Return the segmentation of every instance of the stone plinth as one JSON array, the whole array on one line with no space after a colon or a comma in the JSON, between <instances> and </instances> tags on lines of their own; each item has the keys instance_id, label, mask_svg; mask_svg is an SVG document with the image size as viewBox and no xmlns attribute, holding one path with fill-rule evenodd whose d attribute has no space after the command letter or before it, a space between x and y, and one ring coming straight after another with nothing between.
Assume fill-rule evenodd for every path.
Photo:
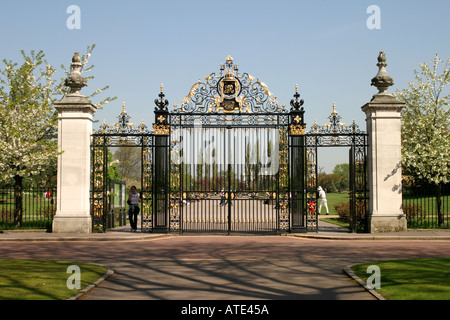
<instances>
[{"instance_id":1,"label":"stone plinth","mask_svg":"<svg viewBox=\"0 0 450 320\"><path fill-rule=\"evenodd\" d=\"M90 211L90 139L92 132L93 115L96 110L95 106L90 103L85 96L78 93L72 93L67 95L59 102L54 105L58 113L58 139L59 151L62 153L58 156L57 191L57 207L56 214L54 218L52 231L55 233L92 233L92 225Z\"/></svg>"}]
</instances>

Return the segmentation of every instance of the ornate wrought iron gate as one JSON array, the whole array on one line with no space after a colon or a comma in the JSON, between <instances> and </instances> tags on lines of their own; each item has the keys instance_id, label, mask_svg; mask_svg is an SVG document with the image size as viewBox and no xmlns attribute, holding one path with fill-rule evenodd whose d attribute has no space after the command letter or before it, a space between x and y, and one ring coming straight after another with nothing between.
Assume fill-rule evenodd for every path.
<instances>
[{"instance_id":1,"label":"ornate wrought iron gate","mask_svg":"<svg viewBox=\"0 0 450 320\"><path fill-rule=\"evenodd\" d=\"M199 81L193 85L187 97L181 100L181 106L175 106L173 112L160 115L156 118L161 126L168 119L170 154L169 184L170 206L170 231L195 232L285 232L290 231L288 161L288 130L289 114L284 107L278 105L276 99L264 83L246 73L241 74L230 56L217 74L213 73L206 77L204 82Z\"/></svg>"},{"instance_id":2,"label":"ornate wrought iron gate","mask_svg":"<svg viewBox=\"0 0 450 320\"><path fill-rule=\"evenodd\" d=\"M108 206L109 198L107 184L108 186L108 148L115 147L136 147L140 148L141 154L141 185L139 189L141 196L141 224L142 230L153 230L154 207L153 200L153 180L155 167L153 165L153 159L155 150L153 133L149 131L147 127L143 122L139 126L129 122L130 118L125 110L124 105L122 111L118 117L119 121L111 126L104 123L99 130L92 134L91 151L91 167L92 171L91 182L91 214L93 222L93 230L98 231L105 231L108 212Z\"/></svg>"},{"instance_id":3,"label":"ornate wrought iron gate","mask_svg":"<svg viewBox=\"0 0 450 320\"><path fill-rule=\"evenodd\" d=\"M350 126L340 122L341 118L336 111L334 102L333 105L333 110L328 119L330 120L327 124L320 126L315 122L310 131L306 132L303 140L306 154L306 176L307 226L307 230L313 230L318 228L318 212L316 208L318 207L318 165L317 152L319 147L349 147L349 205L348 212L351 231L354 232L361 231L368 232L367 199L368 195L367 174L367 149L368 145L367 134L359 129L354 121Z\"/></svg>"},{"instance_id":4,"label":"ornate wrought iron gate","mask_svg":"<svg viewBox=\"0 0 450 320\"><path fill-rule=\"evenodd\" d=\"M124 107L119 117L119 122L109 126L104 123L100 129L92 135L92 165L91 210L95 229L105 231L108 199L107 188L107 159L109 147L131 146L140 148L142 165L140 193L142 197L141 214L141 231L158 232L260 232L269 233L318 231L317 202L317 148L324 146L350 146L350 215L353 231L364 229L367 191L366 180L366 161L367 137L355 124L348 126L342 124L334 108L328 124L320 127L316 123L307 133L304 118L303 100L299 100L298 87L288 111L284 105L279 105L275 97L264 83L246 73L240 73L232 58L228 57L218 73L212 73L193 85L188 95L170 111L161 84L161 92L156 100L154 131L149 131L144 123L138 126L130 123Z\"/></svg>"}]
</instances>

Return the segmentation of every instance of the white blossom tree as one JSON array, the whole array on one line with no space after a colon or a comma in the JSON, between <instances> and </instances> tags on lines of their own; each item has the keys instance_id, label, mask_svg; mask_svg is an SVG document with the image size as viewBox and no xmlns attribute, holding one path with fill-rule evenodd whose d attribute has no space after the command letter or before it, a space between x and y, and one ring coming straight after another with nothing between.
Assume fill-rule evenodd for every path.
<instances>
[{"instance_id":1,"label":"white blossom tree","mask_svg":"<svg viewBox=\"0 0 450 320\"><path fill-rule=\"evenodd\" d=\"M33 51L28 55L23 51L21 51L24 61L21 66L11 61L3 60L5 68L0 70L0 176L3 182L13 181L14 187L15 208L14 213L14 226L20 225L22 220L22 187L24 178L43 172L53 160L57 152L57 145L55 141L56 125L56 115L52 104L55 93L55 83L52 78L56 70L46 62L42 50L37 53Z\"/></svg>"},{"instance_id":2,"label":"white blossom tree","mask_svg":"<svg viewBox=\"0 0 450 320\"><path fill-rule=\"evenodd\" d=\"M450 182L450 94L448 85L450 81L449 59L442 61L437 54L429 65L425 63L420 64L420 73L415 69L415 77L416 83L409 82L409 88L396 92L397 98L407 104L402 112L402 165L406 172L425 180L436 185L436 191L438 215L438 223L441 227L444 223L441 202L441 185Z\"/></svg>"},{"instance_id":3,"label":"white blossom tree","mask_svg":"<svg viewBox=\"0 0 450 320\"><path fill-rule=\"evenodd\" d=\"M54 102L67 92L63 85L64 81L58 82L53 79L56 71L45 59L45 53L32 51L28 54L21 50L23 61L21 65L10 60L3 59L4 68L0 68L0 177L2 185L13 183L14 187L15 208L14 213L14 226L20 225L22 221L22 196L23 182L25 178L38 176L56 170L56 161L58 152L57 139L57 113L53 106ZM85 66L94 46L90 46L87 54L82 61ZM113 99L108 97L96 105L100 107ZM95 96L103 91L106 87L94 92L91 97Z\"/></svg>"}]
</instances>

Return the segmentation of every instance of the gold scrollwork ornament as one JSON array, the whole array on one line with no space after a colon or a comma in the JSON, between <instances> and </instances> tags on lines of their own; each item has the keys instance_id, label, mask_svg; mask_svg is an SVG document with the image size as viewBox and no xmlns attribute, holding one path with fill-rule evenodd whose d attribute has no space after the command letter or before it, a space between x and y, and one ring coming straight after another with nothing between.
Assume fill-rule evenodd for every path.
<instances>
[{"instance_id":1,"label":"gold scrollwork ornament","mask_svg":"<svg viewBox=\"0 0 450 320\"><path fill-rule=\"evenodd\" d=\"M304 135L305 133L305 125L295 124L291 124L290 127L290 134L293 135Z\"/></svg>"},{"instance_id":2,"label":"gold scrollwork ornament","mask_svg":"<svg viewBox=\"0 0 450 320\"><path fill-rule=\"evenodd\" d=\"M156 135L169 135L170 127L169 125L163 125L153 124L153 128L155 136Z\"/></svg>"}]
</instances>

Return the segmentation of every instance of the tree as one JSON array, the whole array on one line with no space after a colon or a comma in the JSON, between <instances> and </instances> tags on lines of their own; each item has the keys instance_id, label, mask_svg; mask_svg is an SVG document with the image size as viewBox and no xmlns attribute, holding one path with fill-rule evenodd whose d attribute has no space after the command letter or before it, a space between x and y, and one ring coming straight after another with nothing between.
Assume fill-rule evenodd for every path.
<instances>
[{"instance_id":1,"label":"tree","mask_svg":"<svg viewBox=\"0 0 450 320\"><path fill-rule=\"evenodd\" d=\"M141 171L141 149L136 147L117 147L114 153L113 157L117 163L116 165L120 173L120 176L123 181L126 181L126 184L130 186L135 185L140 185Z\"/></svg>"},{"instance_id":2,"label":"tree","mask_svg":"<svg viewBox=\"0 0 450 320\"><path fill-rule=\"evenodd\" d=\"M14 227L22 224L22 196L23 182L26 177L42 176L49 172L55 172L58 151L57 138L57 114L52 105L60 95L67 92L63 85L64 81L57 83L53 78L56 70L46 61L43 51L26 53L22 49L21 53L24 61L21 65L10 60L3 59L4 69L0 69L0 150L0 180L9 183L13 183L14 187L15 206L14 213ZM90 46L88 50L88 55L84 56L83 65L87 64L87 57L95 46ZM107 98L97 105L101 106L114 98ZM103 89L94 92L91 96L99 94Z\"/></svg>"},{"instance_id":3,"label":"tree","mask_svg":"<svg viewBox=\"0 0 450 320\"><path fill-rule=\"evenodd\" d=\"M336 164L334 169L333 170L333 174L336 174L344 177L349 175L349 165L348 163L345 163L341 164Z\"/></svg>"},{"instance_id":4,"label":"tree","mask_svg":"<svg viewBox=\"0 0 450 320\"><path fill-rule=\"evenodd\" d=\"M107 184L109 185L111 181L119 181L121 180L121 176L119 168L117 167L118 163L118 161L113 159L113 154L108 149L107 160Z\"/></svg>"},{"instance_id":5,"label":"tree","mask_svg":"<svg viewBox=\"0 0 450 320\"><path fill-rule=\"evenodd\" d=\"M28 55L23 51L21 51L24 61L21 66L11 61L3 60L6 69L0 69L0 147L1 151L0 156L0 176L3 181L13 181L14 187L15 208L14 213L14 226L20 225L22 218L22 187L24 178L42 173L49 164L55 162L57 151L56 135L57 121L56 114L52 104L56 90L52 78L56 70L46 62L42 50L37 53L33 51Z\"/></svg>"},{"instance_id":6,"label":"tree","mask_svg":"<svg viewBox=\"0 0 450 320\"><path fill-rule=\"evenodd\" d=\"M343 190L348 190L349 186L349 178L350 172L349 165L348 163L344 163L342 164L337 164L333 170L333 174L335 174L341 177L339 181L336 186L340 192L345 191Z\"/></svg>"},{"instance_id":7,"label":"tree","mask_svg":"<svg viewBox=\"0 0 450 320\"><path fill-rule=\"evenodd\" d=\"M420 73L414 70L416 83L409 82L409 88L396 92L397 98L405 103L405 107L402 111L402 166L406 172L435 185L438 211L438 223L441 227L444 222L441 203L441 185L450 182L450 112L449 108L450 94L443 96L450 81L449 58L444 62L437 54L431 62L431 67L427 63L420 64ZM442 73L439 69L443 63Z\"/></svg>"},{"instance_id":8,"label":"tree","mask_svg":"<svg viewBox=\"0 0 450 320\"><path fill-rule=\"evenodd\" d=\"M342 177L336 174L327 174L323 172L322 172L318 174L318 182L319 180L318 186L320 185L325 191L329 193L340 192L339 188L338 190L338 185Z\"/></svg>"},{"instance_id":9,"label":"tree","mask_svg":"<svg viewBox=\"0 0 450 320\"><path fill-rule=\"evenodd\" d=\"M325 190L330 193L338 192L340 193L348 189L349 185L349 164L345 163L343 164L337 164L333 170L332 174L328 174L324 172L322 168L319 169L318 180L321 187Z\"/></svg>"}]
</instances>

